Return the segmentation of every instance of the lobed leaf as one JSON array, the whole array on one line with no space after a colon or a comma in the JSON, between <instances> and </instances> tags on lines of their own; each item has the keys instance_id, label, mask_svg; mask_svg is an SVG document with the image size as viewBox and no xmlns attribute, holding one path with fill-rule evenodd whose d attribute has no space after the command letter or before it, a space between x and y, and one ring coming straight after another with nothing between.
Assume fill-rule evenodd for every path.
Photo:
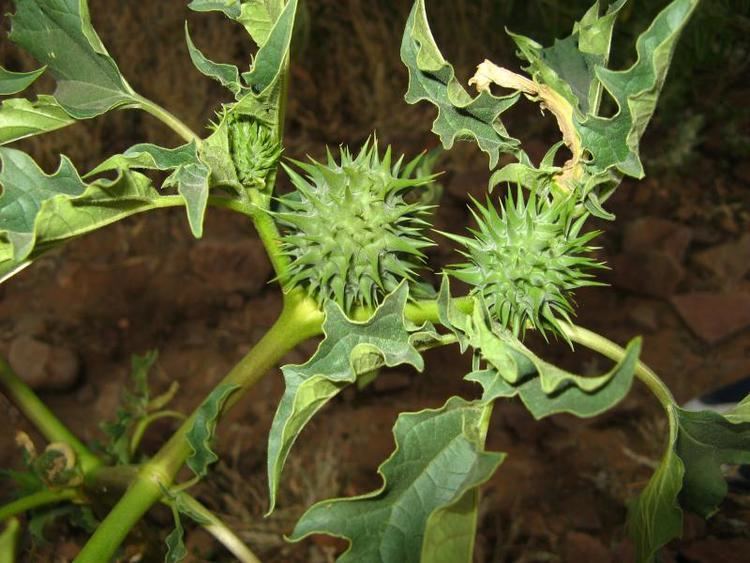
<instances>
[{"instance_id":1,"label":"lobed leaf","mask_svg":"<svg viewBox=\"0 0 750 563\"><path fill-rule=\"evenodd\" d=\"M257 45L261 47L267 43L274 25L279 18L284 6L283 0L248 0L242 4L240 16L236 20L243 25Z\"/></svg>"},{"instance_id":2,"label":"lobed leaf","mask_svg":"<svg viewBox=\"0 0 750 563\"><path fill-rule=\"evenodd\" d=\"M47 250L66 240L92 231L137 213L160 207L162 198L146 176L130 170L120 170L114 179L99 179L85 185L67 160L63 158L58 173L48 176L42 172L29 156L14 149L0 148L0 162L3 166L0 176L3 191L0 195L0 281L5 281Z\"/></svg>"},{"instance_id":3,"label":"lobed leaf","mask_svg":"<svg viewBox=\"0 0 750 563\"><path fill-rule=\"evenodd\" d=\"M37 218L44 204L59 196L77 197L83 194L86 187L72 164L66 157L62 157L58 170L52 175L45 174L28 155L18 150L0 147L0 182L3 188L0 200L0 232L6 236L12 249L12 257L15 262L20 262L29 256L35 244Z\"/></svg>"},{"instance_id":4,"label":"lobed leaf","mask_svg":"<svg viewBox=\"0 0 750 563\"><path fill-rule=\"evenodd\" d=\"M200 12L218 11L223 13L228 17L232 19L237 19L241 13L241 4L240 0L193 0L188 4L188 8L195 11Z\"/></svg>"},{"instance_id":5,"label":"lobed leaf","mask_svg":"<svg viewBox=\"0 0 750 563\"><path fill-rule=\"evenodd\" d=\"M244 89L240 81L239 69L235 65L222 63L217 63L207 58L194 44L190 36L186 21L185 26L185 34L190 56L194 66L203 74L218 81L223 86L230 90L235 96L239 96L243 93Z\"/></svg>"},{"instance_id":6,"label":"lobed leaf","mask_svg":"<svg viewBox=\"0 0 750 563\"><path fill-rule=\"evenodd\" d=\"M391 367L401 364L409 364L419 370L423 369L423 360L412 342L410 333L404 321L404 310L408 297L408 286L402 283L397 290L386 297L369 320L362 322L353 321L346 316L339 306L330 301L326 303L323 330L325 337L312 358L304 364L283 366L282 371L287 387L278 406L269 435L268 454L268 466L270 513L274 509L280 476L291 447L306 424L325 404L347 385L355 382L358 376L383 365Z\"/></svg>"},{"instance_id":7,"label":"lobed leaf","mask_svg":"<svg viewBox=\"0 0 750 563\"><path fill-rule=\"evenodd\" d=\"M396 446L394 453L378 469L384 484L377 490L359 497L327 500L316 504L303 515L289 538L296 542L313 533L323 533L350 540L350 549L339 558L339 562L424 561L462 561L471 555L475 524L476 488L487 480L504 460L504 454L483 451L484 434L489 413L486 405L452 396L441 409L400 414L393 430Z\"/></svg>"},{"instance_id":8,"label":"lobed leaf","mask_svg":"<svg viewBox=\"0 0 750 563\"><path fill-rule=\"evenodd\" d=\"M186 439L192 450L191 454L186 461L187 465L200 479L207 474L208 466L218 460L218 456L211 448L211 443L213 439L218 418L226 401L241 386L230 384L219 384L209 395L197 409L191 426L186 435Z\"/></svg>"},{"instance_id":9,"label":"lobed leaf","mask_svg":"<svg viewBox=\"0 0 750 563\"><path fill-rule=\"evenodd\" d=\"M185 203L189 224L194 237L201 238L203 231L203 224L210 190L209 179L212 170L201 160L195 141L173 149L164 148L151 144L138 144L126 150L123 154L112 156L86 175L87 177L99 174L106 171L136 168L166 171L171 170L172 174L165 180L164 187L176 186Z\"/></svg>"},{"instance_id":10,"label":"lobed leaf","mask_svg":"<svg viewBox=\"0 0 750 563\"><path fill-rule=\"evenodd\" d=\"M0 95L11 95L16 94L24 90L28 87L40 76L46 71L46 66L34 71L26 72L19 72L9 71L0 65Z\"/></svg>"},{"instance_id":11,"label":"lobed leaf","mask_svg":"<svg viewBox=\"0 0 750 563\"><path fill-rule=\"evenodd\" d=\"M4 100L0 106L0 146L35 135L52 131L65 127L75 122L53 97L42 95L34 102L21 98Z\"/></svg>"},{"instance_id":12,"label":"lobed leaf","mask_svg":"<svg viewBox=\"0 0 750 563\"><path fill-rule=\"evenodd\" d=\"M613 169L630 176L640 178L645 176L639 154L640 140L652 116L668 71L677 40L690 18L699 0L674 0L659 13L650 26L638 39L636 44L637 60L630 68L620 71L613 71L598 65L595 70L597 79L614 99L618 107L617 113L611 117L588 115L576 123L583 145L591 154L590 167L597 172Z\"/></svg>"},{"instance_id":13,"label":"lobed leaf","mask_svg":"<svg viewBox=\"0 0 750 563\"><path fill-rule=\"evenodd\" d=\"M518 101L520 94L516 93L497 98L487 91L472 98L456 79L454 69L443 57L432 35L427 18L424 0L417 0L414 4L407 22L401 46L401 58L409 71L409 86L405 98L407 102L413 104L426 99L438 108L438 114L433 124L433 132L439 136L445 149L450 149L456 140L473 139L490 158L490 169L496 166L501 153L519 154L519 141L508 134L499 116Z\"/></svg>"},{"instance_id":14,"label":"lobed leaf","mask_svg":"<svg viewBox=\"0 0 750 563\"><path fill-rule=\"evenodd\" d=\"M628 514L628 529L636 544L639 563L656 561L659 549L673 539L681 535L683 508L707 518L715 513L727 492L727 485L720 466L726 463L750 463L750 418L745 411L746 398L734 412L725 417L712 411L692 412L681 409L673 404L667 410L670 432L667 448L659 466L646 487L630 506Z\"/></svg>"},{"instance_id":15,"label":"lobed leaf","mask_svg":"<svg viewBox=\"0 0 750 563\"><path fill-rule=\"evenodd\" d=\"M109 55L91 24L86 0L15 0L16 12L11 18L12 25L9 38L27 51L48 68L57 81L57 86L54 96L66 112L77 120L94 117L116 107L138 103L138 97L121 74L115 62Z\"/></svg>"}]
</instances>

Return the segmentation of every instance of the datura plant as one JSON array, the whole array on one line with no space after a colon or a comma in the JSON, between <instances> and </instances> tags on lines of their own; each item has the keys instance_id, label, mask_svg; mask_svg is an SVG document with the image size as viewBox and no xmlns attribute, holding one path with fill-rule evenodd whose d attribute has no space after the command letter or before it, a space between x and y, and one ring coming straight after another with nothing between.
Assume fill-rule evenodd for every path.
<instances>
[{"instance_id":1,"label":"datura plant","mask_svg":"<svg viewBox=\"0 0 750 563\"><path fill-rule=\"evenodd\" d=\"M680 36L699 0L664 0L665 5L635 43L635 63L618 71L607 64L614 25L627 0L595 3L574 26L570 35L546 47L527 37L510 33L523 63L512 70L481 60L474 78L464 87L436 44L429 27L426 0L416 0L406 23L400 53L410 76L406 102L432 104L438 112L432 128L447 150L458 140L476 143L487 155L490 169L486 201L471 203L475 226L465 232L437 233L431 229L435 176L426 160L397 157L373 138L361 148L331 150L324 161L288 162L282 156L290 52L299 0L192 0L187 7L198 12L219 12L245 29L257 49L248 69L209 60L186 33L187 50L197 70L225 86L233 101L223 104L203 136L131 87L92 26L87 0L15 0L9 39L40 63L34 72L0 69L0 222L0 277L5 283L40 256L78 236L141 212L183 206L191 233L201 238L207 209L218 206L248 216L265 247L285 304L276 323L188 415L168 409L176 390L150 397L147 375L156 355L133 358L133 386L112 421L103 426L108 440L97 447L85 444L66 428L4 362L0 362L0 380L6 393L50 443L40 453L27 435L18 434L26 470L6 473L17 482L18 497L0 508L0 561L12 561L26 515L33 521L62 515L91 535L75 561L99 563L116 558L127 535L157 502L170 506L175 526L166 538L166 561L177 561L187 555L182 533L185 518L205 527L241 562L259 559L224 522L189 493L218 458L211 443L223 416L289 351L310 338L323 337L316 351L305 363L281 367L286 387L273 419L267 450L269 513L275 509L283 467L298 436L316 413L348 386L372 380L381 369L404 364L422 371L424 350L447 345L472 356L472 369L463 378L478 385L475 397L449 397L442 406L401 414L393 425L394 453L378 468L382 486L361 496L323 500L308 509L287 536L295 543L312 534L329 534L347 541L340 562L471 562L482 486L498 471L506 454L485 449L494 404L518 398L537 420L560 412L590 418L616 406L638 379L662 404L668 424L664 453L651 479L631 502L626 523L640 562L656 561L660 548L681 534L684 509L706 517L717 511L727 491L721 464L750 463L750 397L726 414L682 411L658 376L639 360L640 338L623 348L573 323L575 289L594 284L601 264L592 255L595 232L587 228L588 218L613 219L605 205L624 177L643 178L639 142L652 116ZM56 171L47 175L26 152L6 145L125 108L151 113L185 141L175 148L140 143L82 173L63 155ZM501 118L524 97L555 117L561 138L537 165L505 127ZM523 341L532 330L602 354L615 363L599 376L573 374L540 358ZM139 446L147 426L163 417L176 417L182 424L156 454L146 457ZM443 272L430 270L425 250L437 240L455 243L460 254ZM57 82L54 92L34 98L15 97L45 73ZM281 195L274 189L280 174L290 177L292 190ZM451 277L469 287L463 296L451 292ZM184 465L193 478L176 482ZM604 97L615 111L601 112Z\"/></svg>"}]
</instances>

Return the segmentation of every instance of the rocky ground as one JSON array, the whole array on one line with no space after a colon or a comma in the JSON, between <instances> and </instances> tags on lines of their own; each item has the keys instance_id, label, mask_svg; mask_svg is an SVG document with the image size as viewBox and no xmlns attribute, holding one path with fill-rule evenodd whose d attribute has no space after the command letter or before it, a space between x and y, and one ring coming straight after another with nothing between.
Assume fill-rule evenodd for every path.
<instances>
[{"instance_id":1,"label":"rocky ground","mask_svg":"<svg viewBox=\"0 0 750 563\"><path fill-rule=\"evenodd\" d=\"M222 211L211 211L202 241L192 240L182 211L169 210L150 216L135 217L50 254L0 288L0 350L60 417L86 441L102 440L98 422L111 419L127 381L131 355L156 348L161 353L151 381L156 393L175 380L181 385L173 406L188 412L271 325L279 309L279 299L260 243L244 220ZM639 334L644 336L644 358L667 382L680 402L714 387L750 375L750 165L741 159L727 159L722 135L711 127L680 170L659 165L663 138L650 135L645 151L653 153L646 181L625 183L609 204L618 222L601 225L600 256L612 269L604 275L610 286L578 292L578 322L622 343ZM588 422L562 415L537 424L516 401L497 406L489 435L489 447L510 453L506 462L486 488L482 503L477 562L538 561L631 561L633 552L623 530L627 502L645 484L660 453L666 424L656 403L638 387L616 410ZM224 516L267 561L328 562L342 548L339 542L317 537L294 546L282 539L304 508L320 498L361 493L379 485L376 469L393 448L391 429L398 412L438 406L456 392L472 397L478 390L461 380L468 363L452 349L429 352L425 374L388 370L369 389L347 391L317 417L297 443L286 472L279 511L265 520L265 437L283 385L278 371L265 378L220 427L218 449L223 459L196 492L206 504ZM294 67L287 155L299 157L341 140L358 144L375 128L381 139L410 154L436 145L429 131L430 108L410 108L400 101L405 86L403 73L390 71L399 44L387 22L372 17L364 3L354 1L338 15L334 3L322 2L319 11L340 19L312 32L316 38ZM90 3L102 34L136 88L192 118L195 126L209 116L220 90L191 73L180 40L183 2L150 3L141 11L102 1ZM27 148L49 166L61 150L84 167L138 140L167 143L174 141L148 118L122 113L29 143ZM750 546L750 496L735 491L709 523L688 516L683 539L667 548L665 561L700 563L743 561ZM434 224L444 231L468 223L468 195L483 196L488 176L484 157L465 144L442 160L445 195ZM18 467L20 458L13 436L20 429L42 442L15 408L0 397L0 467ZM62 524L47 529L50 545L29 547L27 561L70 561L84 537ZM156 510L131 538L125 558L145 551L147 560L158 560L159 545L171 526L169 512ZM213 46L212 56L243 60L238 36L221 32L215 20L190 18L195 38ZM606 360L558 344L543 351L545 357L587 374L606 368ZM193 561L229 560L202 530L187 528ZM549 119L527 128L533 107L513 117L531 139L553 140L554 123ZM166 421L146 434L145 449L154 452L174 428ZM441 243L430 256L436 266L457 259L449 245ZM156 37L176 47L167 53L138 48ZM312 342L289 355L288 362L303 362L316 347ZM454 50L461 61L474 61L478 46ZM532 140L529 153L543 153L547 143ZM333 41L344 28L358 40ZM447 23L441 37L453 37Z\"/></svg>"}]
</instances>

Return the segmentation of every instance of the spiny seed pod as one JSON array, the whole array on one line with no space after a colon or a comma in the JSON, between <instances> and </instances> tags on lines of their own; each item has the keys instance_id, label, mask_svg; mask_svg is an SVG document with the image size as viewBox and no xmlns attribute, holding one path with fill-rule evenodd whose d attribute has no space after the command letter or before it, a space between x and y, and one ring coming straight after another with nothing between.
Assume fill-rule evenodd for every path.
<instances>
[{"instance_id":1,"label":"spiny seed pod","mask_svg":"<svg viewBox=\"0 0 750 563\"><path fill-rule=\"evenodd\" d=\"M431 207L416 200L411 202L405 200L409 191L434 181L434 176L415 176L420 157L403 166L403 156L393 165L390 146L381 159L378 153L377 142L368 141L354 158L347 148L340 148L340 163L329 152L327 162L294 163L306 173L305 177L284 165L296 190L280 198L280 208L276 216L285 229L283 236L283 250L291 259L291 267L285 281L293 285L301 285L320 302L334 299L346 312L359 305L372 306L397 287L403 279L412 285L412 297L421 290L413 274L424 262L423 249L433 244L422 234L428 223L423 219Z\"/></svg>"},{"instance_id":2,"label":"spiny seed pod","mask_svg":"<svg viewBox=\"0 0 750 563\"><path fill-rule=\"evenodd\" d=\"M461 252L469 262L448 268L449 274L473 286L472 294L481 296L492 318L518 337L523 337L527 324L538 329L546 336L547 329L562 335L558 322L560 318L570 322L569 314L573 313L572 292L577 288L598 284L587 271L604 265L584 255L595 249L587 244L600 233L596 232L580 234L586 215L573 220L574 199L553 202L531 195L526 203L520 188L516 198L509 194L500 212L488 201L486 208L475 201L477 211L472 210L478 228L471 231L473 238L443 233L465 247Z\"/></svg>"},{"instance_id":3,"label":"spiny seed pod","mask_svg":"<svg viewBox=\"0 0 750 563\"><path fill-rule=\"evenodd\" d=\"M265 187L267 178L270 172L275 169L282 154L282 148L275 138L273 131L266 125L256 120L241 117L231 122L229 126L229 138L230 150L236 169L238 178L243 186L261 189Z\"/></svg>"}]
</instances>

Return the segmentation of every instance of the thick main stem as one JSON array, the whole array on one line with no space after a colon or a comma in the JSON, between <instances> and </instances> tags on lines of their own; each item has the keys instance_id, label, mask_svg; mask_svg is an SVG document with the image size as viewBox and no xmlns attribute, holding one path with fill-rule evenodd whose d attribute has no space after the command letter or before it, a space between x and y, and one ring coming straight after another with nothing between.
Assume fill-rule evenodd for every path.
<instances>
[{"instance_id":1,"label":"thick main stem","mask_svg":"<svg viewBox=\"0 0 750 563\"><path fill-rule=\"evenodd\" d=\"M37 396L31 388L16 375L6 361L0 358L0 382L5 388L9 396L23 413L49 442L62 442L71 447L75 453L82 471L86 473L101 465L101 461L65 426Z\"/></svg>"},{"instance_id":2,"label":"thick main stem","mask_svg":"<svg viewBox=\"0 0 750 563\"><path fill-rule=\"evenodd\" d=\"M194 421L195 412L178 430L154 457L140 469L137 477L114 508L102 522L75 560L76 563L99 563L110 560L131 529L149 509L155 503L164 495L163 490L171 485L177 473L191 452L186 436ZM221 383L240 387L226 402L223 413L227 411L291 349L320 332L323 319L315 304L297 292L292 298L288 299L278 320L258 343L229 373Z\"/></svg>"}]
</instances>

